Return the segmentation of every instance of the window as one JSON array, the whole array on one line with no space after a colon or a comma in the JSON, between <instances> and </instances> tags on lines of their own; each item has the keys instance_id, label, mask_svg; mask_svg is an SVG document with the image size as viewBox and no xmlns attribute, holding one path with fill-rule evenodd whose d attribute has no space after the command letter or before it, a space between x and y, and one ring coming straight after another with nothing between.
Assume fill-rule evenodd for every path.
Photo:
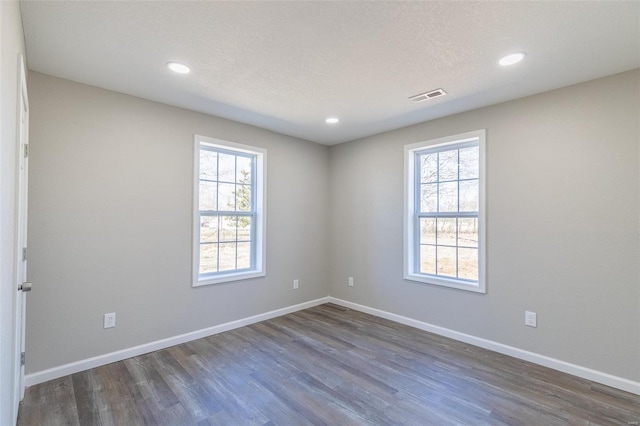
<instances>
[{"instance_id":1,"label":"window","mask_svg":"<svg viewBox=\"0 0 640 426\"><path fill-rule=\"evenodd\" d=\"M193 286L204 285L265 276L265 190L266 151L260 148L253 147L195 135L194 184Z\"/></svg>"},{"instance_id":2,"label":"window","mask_svg":"<svg viewBox=\"0 0 640 426\"><path fill-rule=\"evenodd\" d=\"M404 279L485 293L485 203L484 199L485 171L484 163L485 153L485 131L481 130L405 146L405 222Z\"/></svg>"}]
</instances>

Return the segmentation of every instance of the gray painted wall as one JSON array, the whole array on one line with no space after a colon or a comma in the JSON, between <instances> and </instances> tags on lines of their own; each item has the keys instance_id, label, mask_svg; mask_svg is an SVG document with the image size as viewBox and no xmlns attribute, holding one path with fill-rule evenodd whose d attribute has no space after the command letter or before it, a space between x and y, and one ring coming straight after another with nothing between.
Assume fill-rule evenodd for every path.
<instances>
[{"instance_id":1,"label":"gray painted wall","mask_svg":"<svg viewBox=\"0 0 640 426\"><path fill-rule=\"evenodd\" d=\"M328 148L237 123L31 72L30 277L37 286L29 297L27 332L27 372L32 372L330 295L634 380L640 380L640 128L640 71L634 71L434 121ZM483 128L487 128L488 294L482 295L402 280L403 148L405 144ZM268 181L267 278L191 289L190 285L191 159L194 133L268 148ZM117 328L102 330L102 314L117 311ZM524 327L524 310L538 312L538 329ZM292 279L300 278L301 290L291 290ZM347 287L347 276L355 276L355 287Z\"/></svg>"},{"instance_id":2,"label":"gray painted wall","mask_svg":"<svg viewBox=\"0 0 640 426\"><path fill-rule=\"evenodd\" d=\"M0 1L0 8L0 130L0 338L0 425L13 424L12 414L14 379L14 366L17 362L13 352L13 338L15 327L15 278L17 261L15 248L16 206L16 146L18 135L18 125L19 63L19 54L24 55L25 50L19 3L15 1Z\"/></svg>"},{"instance_id":3,"label":"gray painted wall","mask_svg":"<svg viewBox=\"0 0 640 426\"><path fill-rule=\"evenodd\" d=\"M27 372L33 372L327 296L329 148L246 125L32 72L29 77L31 100L30 217L29 225L30 277L35 286L28 300L27 341ZM192 158L194 133L268 149L267 180L267 278L191 288ZM102 329L103 313L117 312L117 326L113 329ZM300 279L300 289L292 290L292 279Z\"/></svg>"},{"instance_id":4,"label":"gray painted wall","mask_svg":"<svg viewBox=\"0 0 640 426\"><path fill-rule=\"evenodd\" d=\"M637 381L640 377L640 151L640 71L636 70L506 103L432 121L331 148L331 195L330 292L333 296ZM483 128L487 128L487 215L488 293L484 295L402 280L403 226L403 145ZM524 310L538 313L538 328L524 326ZM355 287L347 287L347 276L355 277Z\"/></svg>"}]
</instances>

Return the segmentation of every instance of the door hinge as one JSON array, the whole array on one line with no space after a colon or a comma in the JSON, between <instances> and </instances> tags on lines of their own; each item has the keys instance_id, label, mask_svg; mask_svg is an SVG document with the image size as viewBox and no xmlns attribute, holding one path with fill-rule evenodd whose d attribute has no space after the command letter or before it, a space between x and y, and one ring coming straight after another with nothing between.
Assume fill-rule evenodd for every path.
<instances>
[{"instance_id":1,"label":"door hinge","mask_svg":"<svg viewBox=\"0 0 640 426\"><path fill-rule=\"evenodd\" d=\"M29 146L28 144L24 144L24 157L27 158L29 153Z\"/></svg>"},{"instance_id":2,"label":"door hinge","mask_svg":"<svg viewBox=\"0 0 640 426\"><path fill-rule=\"evenodd\" d=\"M20 365L23 366L25 365L25 352L21 352L20 361Z\"/></svg>"},{"instance_id":3,"label":"door hinge","mask_svg":"<svg viewBox=\"0 0 640 426\"><path fill-rule=\"evenodd\" d=\"M27 260L27 248L25 247L24 246L22 254L23 262Z\"/></svg>"}]
</instances>

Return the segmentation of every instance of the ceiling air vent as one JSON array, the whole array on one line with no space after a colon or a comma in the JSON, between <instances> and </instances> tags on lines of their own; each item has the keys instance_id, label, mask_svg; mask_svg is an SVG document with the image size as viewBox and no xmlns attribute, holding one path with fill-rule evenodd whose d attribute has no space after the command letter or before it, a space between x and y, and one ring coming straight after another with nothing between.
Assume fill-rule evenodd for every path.
<instances>
[{"instance_id":1,"label":"ceiling air vent","mask_svg":"<svg viewBox=\"0 0 640 426\"><path fill-rule=\"evenodd\" d=\"M446 92L442 89L437 89L432 91L424 93L409 97L409 99L415 102L420 102L431 99L439 97L446 95Z\"/></svg>"}]
</instances>

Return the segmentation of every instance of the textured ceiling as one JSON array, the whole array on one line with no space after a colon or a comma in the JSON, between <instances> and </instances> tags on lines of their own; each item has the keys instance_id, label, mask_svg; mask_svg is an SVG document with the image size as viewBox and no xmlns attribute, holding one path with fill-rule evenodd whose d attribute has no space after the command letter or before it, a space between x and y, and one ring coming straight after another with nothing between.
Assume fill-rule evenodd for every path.
<instances>
[{"instance_id":1,"label":"textured ceiling","mask_svg":"<svg viewBox=\"0 0 640 426\"><path fill-rule=\"evenodd\" d=\"M331 145L420 122L640 67L640 2L382 2L197 2L25 1L21 3L29 68L39 72L243 122L312 141ZM436 88L446 89L448 96L421 103L410 102L407 97ZM501 56L516 51L527 51L526 61L509 68L501 67L496 63ZM181 61L193 68L189 75L175 75L164 66L169 61ZM323 120L332 114L341 118L339 125L327 126Z\"/></svg>"}]
</instances>

